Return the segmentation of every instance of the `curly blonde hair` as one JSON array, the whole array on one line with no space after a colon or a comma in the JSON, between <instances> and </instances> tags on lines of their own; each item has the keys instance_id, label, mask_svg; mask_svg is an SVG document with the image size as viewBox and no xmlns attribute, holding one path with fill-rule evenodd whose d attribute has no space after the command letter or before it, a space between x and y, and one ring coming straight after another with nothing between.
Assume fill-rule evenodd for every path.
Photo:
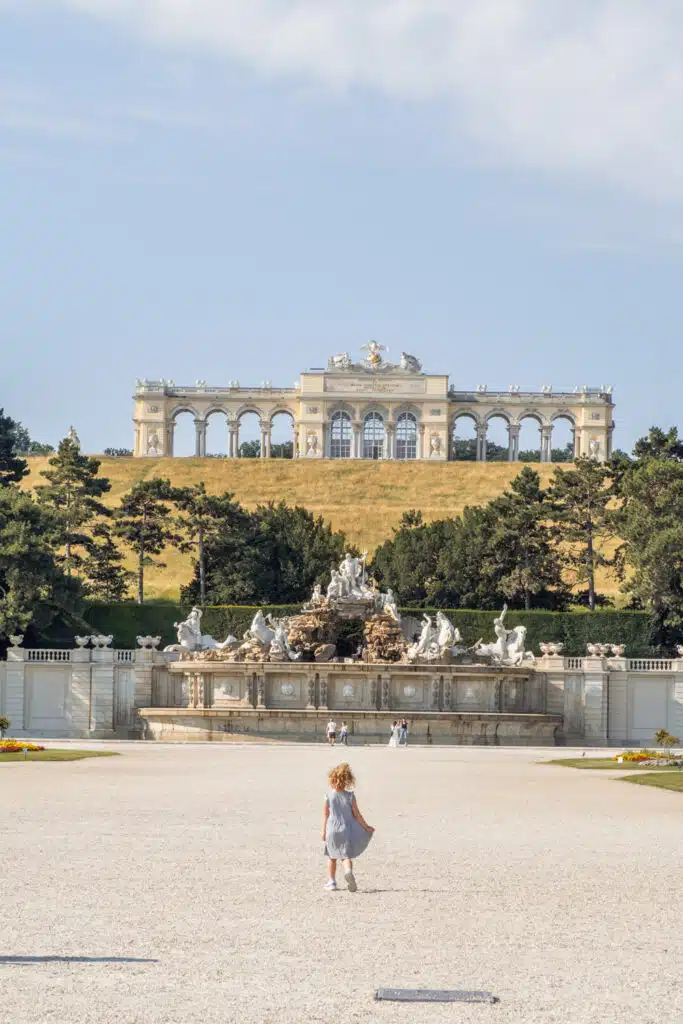
<instances>
[{"instance_id":1,"label":"curly blonde hair","mask_svg":"<svg viewBox=\"0 0 683 1024\"><path fill-rule=\"evenodd\" d=\"M342 791L353 788L356 781L350 766L346 761L331 769L328 775L328 781L331 787L338 791Z\"/></svg>"}]
</instances>

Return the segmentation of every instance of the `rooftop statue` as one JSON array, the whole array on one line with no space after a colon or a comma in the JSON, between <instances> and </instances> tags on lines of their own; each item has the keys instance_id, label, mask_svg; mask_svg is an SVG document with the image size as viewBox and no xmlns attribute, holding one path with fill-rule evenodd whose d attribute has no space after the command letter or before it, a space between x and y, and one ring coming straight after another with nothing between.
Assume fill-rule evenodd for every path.
<instances>
[{"instance_id":1,"label":"rooftop statue","mask_svg":"<svg viewBox=\"0 0 683 1024\"><path fill-rule=\"evenodd\" d=\"M407 370L413 372L421 372L422 368L422 364L417 358L412 355L402 352L401 354L400 369Z\"/></svg>"},{"instance_id":2,"label":"rooftop statue","mask_svg":"<svg viewBox=\"0 0 683 1024\"><path fill-rule=\"evenodd\" d=\"M368 351L367 362L371 368L376 369L382 365L383 359L380 353L386 351L386 347L372 340L360 348Z\"/></svg>"}]
</instances>

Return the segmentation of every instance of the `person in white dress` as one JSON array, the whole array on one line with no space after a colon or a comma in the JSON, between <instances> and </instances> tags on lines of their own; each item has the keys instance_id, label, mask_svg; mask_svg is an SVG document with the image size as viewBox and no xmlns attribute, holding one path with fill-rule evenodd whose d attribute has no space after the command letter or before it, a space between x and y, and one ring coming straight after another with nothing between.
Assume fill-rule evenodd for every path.
<instances>
[{"instance_id":1,"label":"person in white dress","mask_svg":"<svg viewBox=\"0 0 683 1024\"><path fill-rule=\"evenodd\" d=\"M398 747L399 743L400 730L399 723L395 720L392 724L390 737L389 744L390 747Z\"/></svg>"}]
</instances>

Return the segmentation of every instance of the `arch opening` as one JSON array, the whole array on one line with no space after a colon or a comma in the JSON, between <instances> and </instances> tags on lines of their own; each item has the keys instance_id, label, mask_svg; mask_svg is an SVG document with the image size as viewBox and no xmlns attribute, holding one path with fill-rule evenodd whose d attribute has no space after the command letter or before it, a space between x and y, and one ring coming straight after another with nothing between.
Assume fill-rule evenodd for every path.
<instances>
[{"instance_id":1,"label":"arch opening","mask_svg":"<svg viewBox=\"0 0 683 1024\"><path fill-rule=\"evenodd\" d=\"M366 415L363 425L362 446L362 458L377 460L384 457L385 436L384 419L379 413L373 412Z\"/></svg>"},{"instance_id":2,"label":"arch opening","mask_svg":"<svg viewBox=\"0 0 683 1024\"><path fill-rule=\"evenodd\" d=\"M502 415L492 415L487 422L486 449L486 461L495 462L509 461L509 443L508 420Z\"/></svg>"},{"instance_id":3,"label":"arch opening","mask_svg":"<svg viewBox=\"0 0 683 1024\"><path fill-rule=\"evenodd\" d=\"M348 413L340 411L333 415L330 424L330 458L351 458L352 425L351 419Z\"/></svg>"},{"instance_id":4,"label":"arch opening","mask_svg":"<svg viewBox=\"0 0 683 1024\"><path fill-rule=\"evenodd\" d=\"M540 424L537 418L533 416L528 416L520 418L519 446L518 460L522 462L541 462L541 429Z\"/></svg>"},{"instance_id":5,"label":"arch opening","mask_svg":"<svg viewBox=\"0 0 683 1024\"><path fill-rule=\"evenodd\" d=\"M261 437L260 416L254 411L246 411L241 413L237 420L238 438L237 452L240 458L259 458L261 454Z\"/></svg>"},{"instance_id":6,"label":"arch opening","mask_svg":"<svg viewBox=\"0 0 683 1024\"><path fill-rule=\"evenodd\" d=\"M552 420L551 462L572 462L574 458L575 444L574 424L569 416L559 415Z\"/></svg>"},{"instance_id":7,"label":"arch opening","mask_svg":"<svg viewBox=\"0 0 683 1024\"><path fill-rule=\"evenodd\" d=\"M207 457L218 458L227 458L228 437L227 414L222 410L215 410L208 413L206 417L205 452Z\"/></svg>"},{"instance_id":8,"label":"arch opening","mask_svg":"<svg viewBox=\"0 0 683 1024\"><path fill-rule=\"evenodd\" d=\"M178 457L194 457L196 453L196 438L195 415L189 410L181 410L174 414L172 421L173 445L173 456Z\"/></svg>"},{"instance_id":9,"label":"arch opening","mask_svg":"<svg viewBox=\"0 0 683 1024\"><path fill-rule=\"evenodd\" d=\"M454 420L451 435L451 459L455 461L477 461L477 425L475 417L468 413L463 413Z\"/></svg>"},{"instance_id":10,"label":"arch opening","mask_svg":"<svg viewBox=\"0 0 683 1024\"><path fill-rule=\"evenodd\" d=\"M401 413L397 419L396 424L395 447L395 458L401 460L411 460L417 458L417 419L412 413Z\"/></svg>"},{"instance_id":11,"label":"arch opening","mask_svg":"<svg viewBox=\"0 0 683 1024\"><path fill-rule=\"evenodd\" d=\"M285 410L274 412L271 418L270 447L270 458L292 459L294 455L294 418L292 413Z\"/></svg>"}]
</instances>

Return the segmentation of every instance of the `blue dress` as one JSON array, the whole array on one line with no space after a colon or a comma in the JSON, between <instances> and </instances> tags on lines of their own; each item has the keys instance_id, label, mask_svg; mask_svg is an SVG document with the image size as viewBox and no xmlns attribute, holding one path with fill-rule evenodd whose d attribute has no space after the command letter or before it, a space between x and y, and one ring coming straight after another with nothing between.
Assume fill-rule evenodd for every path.
<instances>
[{"instance_id":1,"label":"blue dress","mask_svg":"<svg viewBox=\"0 0 683 1024\"><path fill-rule=\"evenodd\" d=\"M324 853L328 857L334 859L356 859L367 847L372 836L353 816L352 812L353 792L328 789L325 799L326 805L329 809L326 827L326 840Z\"/></svg>"}]
</instances>

